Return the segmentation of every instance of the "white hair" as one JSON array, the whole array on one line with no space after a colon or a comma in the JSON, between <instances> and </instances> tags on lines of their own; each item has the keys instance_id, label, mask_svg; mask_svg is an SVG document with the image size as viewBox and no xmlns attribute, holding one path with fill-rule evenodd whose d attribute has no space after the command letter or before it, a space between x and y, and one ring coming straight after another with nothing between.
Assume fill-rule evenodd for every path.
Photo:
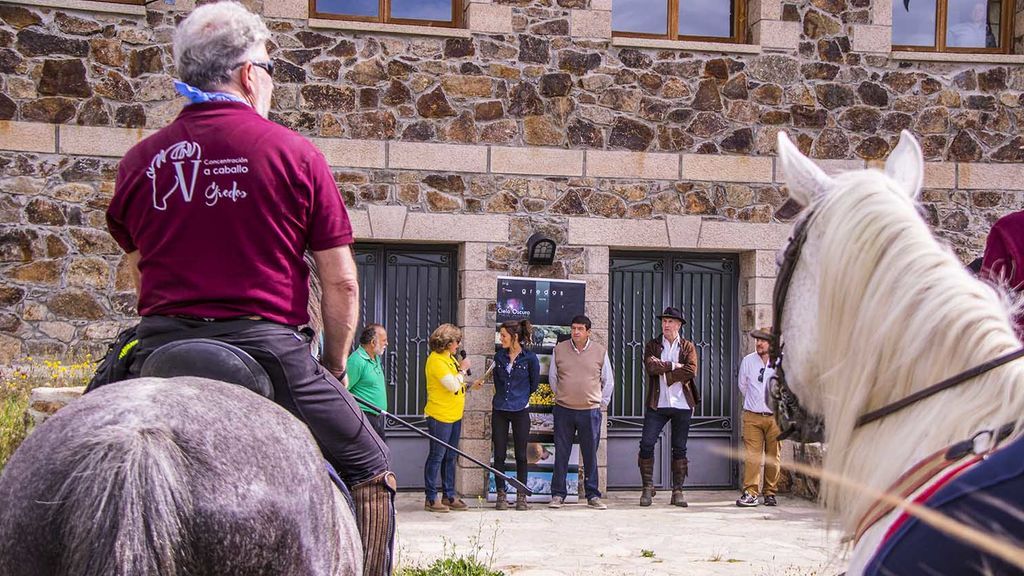
<instances>
[{"instance_id":1,"label":"white hair","mask_svg":"<svg viewBox=\"0 0 1024 576\"><path fill-rule=\"evenodd\" d=\"M179 79L205 91L229 82L231 71L239 64L257 56L270 37L270 32L259 16L249 11L239 3L232 0L202 5L191 12L189 16L180 23L174 35L173 46L174 58Z\"/></svg>"},{"instance_id":2,"label":"white hair","mask_svg":"<svg viewBox=\"0 0 1024 576\"><path fill-rule=\"evenodd\" d=\"M1006 301L995 289L970 275L951 251L938 243L918 213L913 200L880 171L868 170L839 175L815 215L818 271L816 366L816 384L805 383L803 389L818 396L816 403L824 408L828 450L824 460L824 469L848 480L883 490L914 462L955 442L969 438L979 430L996 429L1009 422L1018 422L1014 436L1020 435L1024 403L1024 366L1019 362L1005 365L858 429L854 427L858 416L903 398L918 390L1020 347L1012 327ZM821 500L849 533L874 500L869 494L824 481ZM789 304L800 306L801 294L790 293Z\"/></svg>"}]
</instances>

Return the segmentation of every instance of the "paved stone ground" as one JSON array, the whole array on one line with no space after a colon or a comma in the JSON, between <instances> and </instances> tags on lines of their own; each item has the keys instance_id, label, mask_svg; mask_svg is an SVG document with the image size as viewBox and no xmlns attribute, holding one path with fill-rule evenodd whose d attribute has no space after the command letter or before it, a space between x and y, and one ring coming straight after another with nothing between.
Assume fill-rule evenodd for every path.
<instances>
[{"instance_id":1,"label":"paved stone ground","mask_svg":"<svg viewBox=\"0 0 1024 576\"><path fill-rule=\"evenodd\" d=\"M417 492L398 495L398 563L405 566L425 565L453 550L459 555L472 554L475 548L480 559L493 558L492 567L515 576L646 576L663 575L832 576L842 573L846 566L838 552L838 533L827 531L822 511L806 500L781 497L778 508L740 509L733 504L737 493L717 491L689 492L689 508L669 507L667 493L659 493L653 507L640 509L638 492L612 492L605 501L610 507L605 511L589 510L584 503L569 505L559 510L548 509L545 504L532 504L529 512L495 511L492 503L468 500L471 511L440 514L423 511L423 496ZM642 550L652 550L653 557L644 557Z\"/></svg>"}]
</instances>

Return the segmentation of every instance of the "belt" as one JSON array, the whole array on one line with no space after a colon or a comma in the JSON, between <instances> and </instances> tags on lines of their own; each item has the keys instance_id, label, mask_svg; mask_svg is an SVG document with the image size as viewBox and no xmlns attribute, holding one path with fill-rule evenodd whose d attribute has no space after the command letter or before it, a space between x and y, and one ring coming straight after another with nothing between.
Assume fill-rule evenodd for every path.
<instances>
[{"instance_id":1,"label":"belt","mask_svg":"<svg viewBox=\"0 0 1024 576\"><path fill-rule=\"evenodd\" d=\"M187 315L170 315L170 317L195 321L210 322L225 322L239 320L252 320L256 321L263 320L262 316L254 315L240 316L225 318L210 318Z\"/></svg>"},{"instance_id":2,"label":"belt","mask_svg":"<svg viewBox=\"0 0 1024 576\"><path fill-rule=\"evenodd\" d=\"M761 412L744 409L743 411L746 412L763 416L773 416L775 415L771 412Z\"/></svg>"}]
</instances>

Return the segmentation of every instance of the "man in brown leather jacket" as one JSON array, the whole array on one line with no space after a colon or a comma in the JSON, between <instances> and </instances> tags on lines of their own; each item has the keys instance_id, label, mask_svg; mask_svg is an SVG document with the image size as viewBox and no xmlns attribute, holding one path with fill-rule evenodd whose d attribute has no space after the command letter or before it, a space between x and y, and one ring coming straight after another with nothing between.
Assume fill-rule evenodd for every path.
<instances>
[{"instance_id":1,"label":"man in brown leather jacket","mask_svg":"<svg viewBox=\"0 0 1024 576\"><path fill-rule=\"evenodd\" d=\"M672 492L671 505L687 507L682 488L688 472L686 448L691 418L694 409L700 401L699 391L694 380L697 373L697 353L694 344L681 336L680 330L685 320L677 308L667 307L659 317L662 323L662 335L647 342L644 349L644 366L649 378L646 399L646 409L638 459L643 487L640 506L651 506L655 492L653 485L654 449L665 423L671 422L672 465Z\"/></svg>"}]
</instances>

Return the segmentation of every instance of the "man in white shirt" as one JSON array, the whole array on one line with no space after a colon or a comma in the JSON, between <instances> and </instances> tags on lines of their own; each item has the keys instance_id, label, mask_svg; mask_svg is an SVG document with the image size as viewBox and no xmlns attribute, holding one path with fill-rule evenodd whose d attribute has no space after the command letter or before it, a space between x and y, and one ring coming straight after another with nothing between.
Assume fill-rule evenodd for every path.
<instances>
[{"instance_id":1,"label":"man in white shirt","mask_svg":"<svg viewBox=\"0 0 1024 576\"><path fill-rule=\"evenodd\" d=\"M740 365L738 383L743 399L742 434L745 451L743 479L743 493L736 503L738 507L757 507L761 481L761 460L764 455L763 501L766 506L777 506L776 491L781 469L780 430L766 398L766 390L774 371L769 365L769 341L771 337L771 327L764 327L750 333L755 341L755 352L744 357Z\"/></svg>"},{"instance_id":2,"label":"man in white shirt","mask_svg":"<svg viewBox=\"0 0 1024 576\"><path fill-rule=\"evenodd\" d=\"M555 405L553 409L555 457L551 486L552 499L548 507L561 508L567 495L566 481L569 457L574 437L578 434L582 461L585 473L584 484L588 507L601 510L608 508L600 499L597 457L603 420L602 413L609 404L613 389L612 371L606 348L591 338L591 320L580 314L571 320L571 339L560 343L553 349L549 372L549 384L555 396Z\"/></svg>"},{"instance_id":3,"label":"man in white shirt","mask_svg":"<svg viewBox=\"0 0 1024 576\"><path fill-rule=\"evenodd\" d=\"M641 506L651 506L655 493L653 482L654 450L658 439L666 423L671 423L672 467L672 492L671 505L687 507L683 492L683 484L688 473L687 444L689 428L693 410L700 402L699 391L694 380L697 373L698 358L695 345L681 336L680 331L685 322L680 310L668 306L659 317L662 325L662 334L647 342L644 349L644 365L648 378L644 421L639 450L638 461L642 483Z\"/></svg>"}]
</instances>

